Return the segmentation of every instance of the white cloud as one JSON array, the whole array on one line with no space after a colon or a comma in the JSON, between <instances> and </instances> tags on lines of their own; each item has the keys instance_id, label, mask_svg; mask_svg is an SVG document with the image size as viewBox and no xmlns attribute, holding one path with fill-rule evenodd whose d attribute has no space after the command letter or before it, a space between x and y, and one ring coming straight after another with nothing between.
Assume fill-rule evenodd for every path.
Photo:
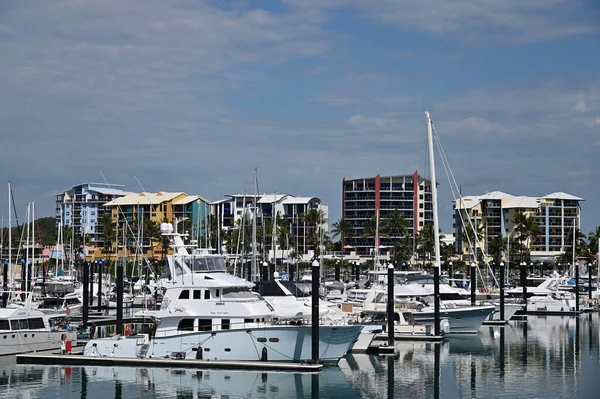
<instances>
[{"instance_id":1,"label":"white cloud","mask_svg":"<svg viewBox=\"0 0 600 399\"><path fill-rule=\"evenodd\" d=\"M456 0L452 1L442 0L423 0L419 1L407 0L283 0L293 7L308 13L321 15L327 12L352 7L358 10L361 15L394 26L402 30L417 30L440 36L452 35L468 42L508 41L522 43L587 34L595 34L599 31L594 19L595 11L590 8L584 17L578 17L580 10L586 8L586 4L580 1L566 0L505 0L501 1L491 0Z\"/></svg>"},{"instance_id":2,"label":"white cloud","mask_svg":"<svg viewBox=\"0 0 600 399\"><path fill-rule=\"evenodd\" d=\"M377 117L368 117L364 115L360 114L356 114L347 119L346 119L345 123L349 125L361 126L372 126L381 127L385 125L385 120L381 118Z\"/></svg>"},{"instance_id":3,"label":"white cloud","mask_svg":"<svg viewBox=\"0 0 600 399\"><path fill-rule=\"evenodd\" d=\"M579 112L584 113L589 110L586 106L586 102L582 100L578 100L575 104L573 108L574 111L578 111Z\"/></svg>"}]
</instances>

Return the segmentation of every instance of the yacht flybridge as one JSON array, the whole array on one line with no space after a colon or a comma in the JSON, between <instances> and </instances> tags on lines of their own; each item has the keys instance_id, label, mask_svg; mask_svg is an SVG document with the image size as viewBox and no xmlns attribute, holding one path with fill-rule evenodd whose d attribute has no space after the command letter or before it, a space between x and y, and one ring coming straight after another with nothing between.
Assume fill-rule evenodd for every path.
<instances>
[{"instance_id":1,"label":"yacht flybridge","mask_svg":"<svg viewBox=\"0 0 600 399\"><path fill-rule=\"evenodd\" d=\"M135 315L156 317L157 327L153 336L143 334L135 336L90 340L85 348L84 354L94 356L148 357L186 357L191 355L200 359L236 360L305 361L311 360L311 327L296 325L280 319L277 323L273 318L275 309L263 297L251 291L253 283L228 273L221 255L185 245L181 236L170 224L164 223L160 226L162 234L170 238L174 254L167 257L168 263L162 281L164 295L160 311L140 311ZM359 336L362 326L321 326L319 330L320 360L324 362L337 362L350 348Z\"/></svg>"}]
</instances>

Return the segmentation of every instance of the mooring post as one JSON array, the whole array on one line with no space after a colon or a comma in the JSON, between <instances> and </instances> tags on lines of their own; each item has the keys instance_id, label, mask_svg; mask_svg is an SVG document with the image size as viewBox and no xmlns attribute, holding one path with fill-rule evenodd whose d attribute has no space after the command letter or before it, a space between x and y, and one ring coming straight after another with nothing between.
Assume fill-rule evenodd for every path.
<instances>
[{"instance_id":1,"label":"mooring post","mask_svg":"<svg viewBox=\"0 0 600 399\"><path fill-rule=\"evenodd\" d=\"M505 304L504 299L505 273L505 267L504 262L501 262L500 265L500 283L499 281L500 287L500 320L503 321L505 320Z\"/></svg>"},{"instance_id":2,"label":"mooring post","mask_svg":"<svg viewBox=\"0 0 600 399\"><path fill-rule=\"evenodd\" d=\"M434 331L436 336L440 336L440 298L439 287L440 271L439 264L436 263L434 266Z\"/></svg>"},{"instance_id":3,"label":"mooring post","mask_svg":"<svg viewBox=\"0 0 600 399\"><path fill-rule=\"evenodd\" d=\"M9 264L8 260L4 260L3 265L4 266L3 271L3 283L2 304L2 308L6 308L7 304L7 300L8 294L7 289L8 291L8 264Z\"/></svg>"},{"instance_id":4,"label":"mooring post","mask_svg":"<svg viewBox=\"0 0 600 399\"><path fill-rule=\"evenodd\" d=\"M316 365L319 361L319 305L320 265L316 258L312 263L312 296L311 300L312 304L312 327L312 363Z\"/></svg>"},{"instance_id":5,"label":"mooring post","mask_svg":"<svg viewBox=\"0 0 600 399\"><path fill-rule=\"evenodd\" d=\"M93 307L94 289L93 290L94 278L94 261L90 261L89 264L89 275L90 273L89 280L89 303L90 307Z\"/></svg>"},{"instance_id":6,"label":"mooring post","mask_svg":"<svg viewBox=\"0 0 600 399\"><path fill-rule=\"evenodd\" d=\"M98 292L98 303L97 308L98 312L102 312L102 295L103 275L103 261L101 258L98 262Z\"/></svg>"},{"instance_id":7,"label":"mooring post","mask_svg":"<svg viewBox=\"0 0 600 399\"><path fill-rule=\"evenodd\" d=\"M394 344L394 335L395 331L394 326L394 265L390 263L388 266L387 281L387 304L388 336L388 346L393 348Z\"/></svg>"},{"instance_id":8,"label":"mooring post","mask_svg":"<svg viewBox=\"0 0 600 399\"><path fill-rule=\"evenodd\" d=\"M124 331L123 330L123 266L118 264L117 269L116 283L117 303L117 310L116 331L118 335L123 335Z\"/></svg>"},{"instance_id":9,"label":"mooring post","mask_svg":"<svg viewBox=\"0 0 600 399\"><path fill-rule=\"evenodd\" d=\"M523 262L520 265L520 273L522 289L524 308L523 314L527 314L527 306L528 302L527 297L527 292L526 271L526 264L527 263Z\"/></svg>"},{"instance_id":10,"label":"mooring post","mask_svg":"<svg viewBox=\"0 0 600 399\"><path fill-rule=\"evenodd\" d=\"M470 290L471 294L470 296L471 302L471 306L475 306L476 300L476 264L477 263L473 262L470 267Z\"/></svg>"},{"instance_id":11,"label":"mooring post","mask_svg":"<svg viewBox=\"0 0 600 399\"><path fill-rule=\"evenodd\" d=\"M82 281L83 288L83 312L82 329L85 331L87 327L88 320L89 304L89 266L86 260L83 264L83 283Z\"/></svg>"},{"instance_id":12,"label":"mooring post","mask_svg":"<svg viewBox=\"0 0 600 399\"><path fill-rule=\"evenodd\" d=\"M576 292L575 290L576 298L576 311L578 314L580 310L579 301L580 297L579 284L579 265L576 261L574 265L575 271L575 286Z\"/></svg>"}]
</instances>

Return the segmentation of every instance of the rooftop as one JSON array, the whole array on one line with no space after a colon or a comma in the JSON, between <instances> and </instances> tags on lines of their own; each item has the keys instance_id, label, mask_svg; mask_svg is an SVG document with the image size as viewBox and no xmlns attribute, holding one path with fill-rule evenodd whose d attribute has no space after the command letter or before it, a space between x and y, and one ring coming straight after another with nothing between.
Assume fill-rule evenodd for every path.
<instances>
[{"instance_id":1,"label":"rooftop","mask_svg":"<svg viewBox=\"0 0 600 399\"><path fill-rule=\"evenodd\" d=\"M130 194L120 198L118 198L103 205L108 207L112 206L133 205L156 205L160 204L164 202L171 201L179 196L184 195L188 195L183 192L176 192L172 193L168 192L161 192L153 193L143 192L139 194Z\"/></svg>"}]
</instances>

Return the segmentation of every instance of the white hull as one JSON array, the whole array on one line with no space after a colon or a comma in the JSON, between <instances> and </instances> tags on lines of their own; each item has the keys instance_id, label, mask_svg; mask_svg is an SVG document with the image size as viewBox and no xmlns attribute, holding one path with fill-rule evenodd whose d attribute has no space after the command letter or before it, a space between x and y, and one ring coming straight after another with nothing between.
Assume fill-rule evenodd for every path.
<instances>
[{"instance_id":1,"label":"white hull","mask_svg":"<svg viewBox=\"0 0 600 399\"><path fill-rule=\"evenodd\" d=\"M528 299L527 309L527 313L546 314L557 314L575 311L575 300L569 299L556 299L549 296L533 296Z\"/></svg>"},{"instance_id":2,"label":"white hull","mask_svg":"<svg viewBox=\"0 0 600 399\"><path fill-rule=\"evenodd\" d=\"M512 303L505 303L504 306L505 320L510 320L523 306L522 304ZM498 321L500 320L500 305L496 303L495 307L495 311L491 320Z\"/></svg>"},{"instance_id":3,"label":"white hull","mask_svg":"<svg viewBox=\"0 0 600 399\"><path fill-rule=\"evenodd\" d=\"M174 357L199 358L201 352L203 359L220 360L241 360L256 361L261 359L265 348L268 361L277 361L298 362L311 360L311 326L306 326L268 327L248 329L195 332L171 336L153 338L143 350L144 336L121 337L114 339L97 339L89 341L83 353L88 356L144 357ZM348 352L361 333L362 326L343 327L321 326L319 330L319 353L321 362L336 362ZM195 351L199 346L202 350Z\"/></svg>"},{"instance_id":4,"label":"white hull","mask_svg":"<svg viewBox=\"0 0 600 399\"><path fill-rule=\"evenodd\" d=\"M487 318L491 315L494 310L495 306L477 306L473 307L459 307L450 309L444 308L440 308L440 319L447 319L450 326L449 333L476 333ZM423 324L434 324L434 308L425 308L418 312L414 312L415 322Z\"/></svg>"},{"instance_id":5,"label":"white hull","mask_svg":"<svg viewBox=\"0 0 600 399\"><path fill-rule=\"evenodd\" d=\"M15 354L42 351L61 348L62 338L66 334L66 339L72 341L76 341L76 332L56 331L30 330L19 330L17 331L0 331L0 356L15 355Z\"/></svg>"}]
</instances>

